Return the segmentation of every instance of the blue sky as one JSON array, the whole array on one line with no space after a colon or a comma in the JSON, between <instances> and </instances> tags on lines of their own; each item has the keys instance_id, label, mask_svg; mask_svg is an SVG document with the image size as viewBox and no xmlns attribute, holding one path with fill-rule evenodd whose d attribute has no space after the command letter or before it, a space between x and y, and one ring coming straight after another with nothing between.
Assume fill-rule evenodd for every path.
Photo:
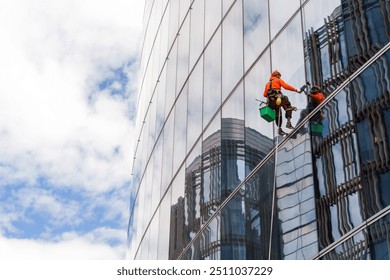
<instances>
[{"instance_id":1,"label":"blue sky","mask_svg":"<svg viewBox=\"0 0 390 280\"><path fill-rule=\"evenodd\" d=\"M144 0L3 0L0 12L0 33L2 37L0 54L0 259L124 259L126 251L126 234L129 210L129 196L131 184L131 161L133 153L135 106L138 79L137 74Z\"/></svg>"}]
</instances>

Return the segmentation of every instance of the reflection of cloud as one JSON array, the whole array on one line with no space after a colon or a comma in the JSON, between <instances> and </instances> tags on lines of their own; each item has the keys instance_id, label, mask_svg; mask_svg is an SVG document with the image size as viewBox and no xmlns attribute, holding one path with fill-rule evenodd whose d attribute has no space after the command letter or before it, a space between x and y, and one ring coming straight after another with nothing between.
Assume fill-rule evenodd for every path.
<instances>
[{"instance_id":1,"label":"reflection of cloud","mask_svg":"<svg viewBox=\"0 0 390 280\"><path fill-rule=\"evenodd\" d=\"M332 14L336 7L340 6L340 0L330 0L326 1L310 1L304 6L305 18L304 24L305 26L304 30L307 31L311 29L315 30L323 26L324 25L324 21L318 19L323 19L327 17Z\"/></svg>"},{"instance_id":2,"label":"reflection of cloud","mask_svg":"<svg viewBox=\"0 0 390 280\"><path fill-rule=\"evenodd\" d=\"M244 1L244 38L245 42L244 46L245 56L245 70L249 67L263 50L269 42L268 37L268 21L268 2L264 1L251 0L249 1Z\"/></svg>"},{"instance_id":3,"label":"reflection of cloud","mask_svg":"<svg viewBox=\"0 0 390 280\"><path fill-rule=\"evenodd\" d=\"M122 231L100 228L84 235L80 235L74 232L70 232L63 234L55 239L50 241L41 239L36 240L30 239L23 239L5 238L0 234L0 259L9 260L15 259L44 260L52 260L59 259L63 260L70 259L90 260L95 259L124 259L124 250L119 246L114 246L106 245L111 238L124 240L125 236Z\"/></svg>"},{"instance_id":4,"label":"reflection of cloud","mask_svg":"<svg viewBox=\"0 0 390 280\"><path fill-rule=\"evenodd\" d=\"M271 32L271 37L274 37L280 30L288 21L293 14L299 9L300 4L300 0L292 0L288 1L282 0L274 0L269 2L270 4L270 18L272 19ZM288 42L290 41L286 41L284 42Z\"/></svg>"}]
</instances>

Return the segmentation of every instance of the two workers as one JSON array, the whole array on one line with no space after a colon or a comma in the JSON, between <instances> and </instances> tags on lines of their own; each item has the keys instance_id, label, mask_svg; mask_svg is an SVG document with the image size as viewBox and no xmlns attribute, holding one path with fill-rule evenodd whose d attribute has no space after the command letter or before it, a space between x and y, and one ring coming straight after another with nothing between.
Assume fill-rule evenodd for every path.
<instances>
[{"instance_id":1,"label":"two workers","mask_svg":"<svg viewBox=\"0 0 390 280\"><path fill-rule=\"evenodd\" d=\"M269 82L266 85L264 91L263 96L267 98L268 100L267 104L276 112L276 123L278 127L278 134L282 136L286 135L286 134L281 127L282 125L282 119L281 108L285 109L285 116L287 120L286 128L291 129L295 128L291 125L292 112L298 109L292 106L287 96L283 95L281 91L281 88L299 93L301 93L306 87L306 85L300 88L299 90L283 81L281 78L281 73L276 70L272 72ZM323 101L325 98L323 94L318 86L313 86L309 95L310 99L308 107L305 111L306 115ZM301 118L302 120L302 113Z\"/></svg>"}]
</instances>

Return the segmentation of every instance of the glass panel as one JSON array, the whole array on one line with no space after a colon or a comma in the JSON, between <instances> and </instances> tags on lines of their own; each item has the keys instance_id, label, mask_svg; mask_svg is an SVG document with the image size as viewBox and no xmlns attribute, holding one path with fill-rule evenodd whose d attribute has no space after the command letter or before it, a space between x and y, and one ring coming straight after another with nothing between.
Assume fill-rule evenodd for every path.
<instances>
[{"instance_id":1,"label":"glass panel","mask_svg":"<svg viewBox=\"0 0 390 280\"><path fill-rule=\"evenodd\" d=\"M164 164L163 165L162 172L161 193L164 193L166 189L170 183L172 178L172 169L173 159L172 155L174 150L173 140L174 120L174 113L172 112L167 121L164 128L163 133L164 131L163 160Z\"/></svg>"},{"instance_id":2,"label":"glass panel","mask_svg":"<svg viewBox=\"0 0 390 280\"><path fill-rule=\"evenodd\" d=\"M359 118L363 116L365 111L373 106L376 106L376 104L386 104L390 103L389 97L390 83L386 81L388 78L387 74L387 70L390 58L390 52L388 51L384 54L383 58L376 61L370 66L353 81L350 88L352 96L352 103L356 108Z\"/></svg>"},{"instance_id":3,"label":"glass panel","mask_svg":"<svg viewBox=\"0 0 390 280\"><path fill-rule=\"evenodd\" d=\"M136 213L138 216L136 228L136 240L134 253L136 258L139 259L141 254L140 253L139 249L141 244L140 243L144 233L143 222L143 211L140 211ZM138 202L139 209L143 209L145 200L144 201L145 193L145 184L141 183L137 198Z\"/></svg>"},{"instance_id":4,"label":"glass panel","mask_svg":"<svg viewBox=\"0 0 390 280\"><path fill-rule=\"evenodd\" d=\"M164 68L160 77L160 81L157 85L156 91L154 96L154 100L153 101L151 101L156 103L156 123L155 127L156 131L155 133L158 138L165 120L164 110L165 106L165 102L166 82L166 68Z\"/></svg>"},{"instance_id":5,"label":"glass panel","mask_svg":"<svg viewBox=\"0 0 390 280\"><path fill-rule=\"evenodd\" d=\"M153 170L152 166L148 166L148 168L145 174L144 180L145 182L144 189L144 202L142 214L143 214L143 221L142 225L143 231L146 231L149 226L152 214L151 203L153 187L152 185L153 175L152 177L153 171Z\"/></svg>"},{"instance_id":6,"label":"glass panel","mask_svg":"<svg viewBox=\"0 0 390 280\"><path fill-rule=\"evenodd\" d=\"M150 106L145 126L146 127L147 125L148 129L148 137L147 144L148 142L147 153L148 157L150 157L154 147L156 139L156 117L157 103L152 101L151 105Z\"/></svg>"},{"instance_id":7,"label":"glass panel","mask_svg":"<svg viewBox=\"0 0 390 280\"><path fill-rule=\"evenodd\" d=\"M341 0L329 0L325 1L321 0L311 0L303 7L304 17L304 30L307 31L320 29L318 28L323 27L325 18L331 15L336 9L340 9L341 5Z\"/></svg>"},{"instance_id":8,"label":"glass panel","mask_svg":"<svg viewBox=\"0 0 390 280\"><path fill-rule=\"evenodd\" d=\"M243 121L244 119L244 101L243 88L243 84L241 83L237 88L236 90L229 98L223 106L222 111L222 118L229 118L241 120Z\"/></svg>"},{"instance_id":9,"label":"glass panel","mask_svg":"<svg viewBox=\"0 0 390 280\"><path fill-rule=\"evenodd\" d=\"M183 161L186 154L186 147L187 125L187 107L188 83L187 83L180 95L175 105L175 117L176 115L175 121L174 142L173 167L174 172L176 172Z\"/></svg>"},{"instance_id":10,"label":"glass panel","mask_svg":"<svg viewBox=\"0 0 390 280\"><path fill-rule=\"evenodd\" d=\"M216 112L219 108L221 104L221 33L220 28L205 51L204 58L204 86L203 109L203 129L208 124L212 117Z\"/></svg>"},{"instance_id":11,"label":"glass panel","mask_svg":"<svg viewBox=\"0 0 390 280\"><path fill-rule=\"evenodd\" d=\"M248 0L244 0L244 53L245 57L244 61L245 66L245 70L247 70L263 51L269 42L269 29L268 6L268 1Z\"/></svg>"},{"instance_id":12,"label":"glass panel","mask_svg":"<svg viewBox=\"0 0 390 280\"><path fill-rule=\"evenodd\" d=\"M316 200L314 188L313 165L312 160L311 139L310 134L306 133L297 137L293 137L278 149L276 157L276 201L275 218L279 219L275 231L281 236L280 251L280 259L312 259L318 252L317 231ZM272 244L274 248L278 244Z\"/></svg>"},{"instance_id":13,"label":"glass panel","mask_svg":"<svg viewBox=\"0 0 390 280\"><path fill-rule=\"evenodd\" d=\"M305 71L303 55L303 43L300 18L296 16L293 21L289 25L278 37L272 45L272 64L273 70L277 69L281 73L282 77L281 78L288 84L297 89L306 84L305 77ZM307 97L303 94L299 94L282 88L283 95L287 96L292 106L301 109L305 106ZM299 113L292 111L292 121L293 127L299 117ZM269 78L263 82L264 86L269 80ZM282 122L285 123L284 117ZM284 42L290 42L287 44Z\"/></svg>"},{"instance_id":14,"label":"glass panel","mask_svg":"<svg viewBox=\"0 0 390 280\"><path fill-rule=\"evenodd\" d=\"M162 20L159 32L159 37L160 45L159 43L160 57L160 61L159 65L160 71L166 62L166 58L168 57L168 51L170 46L168 46L168 38L167 34L169 29L169 6L168 6L162 19Z\"/></svg>"},{"instance_id":15,"label":"glass panel","mask_svg":"<svg viewBox=\"0 0 390 280\"><path fill-rule=\"evenodd\" d=\"M221 0L205 0L205 43L207 44L212 34L214 33L218 26L221 21Z\"/></svg>"},{"instance_id":16,"label":"glass panel","mask_svg":"<svg viewBox=\"0 0 390 280\"><path fill-rule=\"evenodd\" d=\"M199 238L190 249L186 258L199 259L268 259L269 251L270 232L271 226L270 224L272 211L271 210L273 180L269 181L270 176L268 175L273 174L274 162L269 160L269 165L267 165L257 173L247 185L239 191L211 222L203 231ZM212 206L216 209L220 205L216 199L206 204L201 204L202 221L208 221L210 212L202 211L202 209L207 210ZM277 253L277 248L272 253L273 259ZM279 237L275 232L274 239L279 241ZM207 209L203 208L208 205Z\"/></svg>"},{"instance_id":17,"label":"glass panel","mask_svg":"<svg viewBox=\"0 0 390 280\"><path fill-rule=\"evenodd\" d=\"M232 5L233 3L234 1L237 7L238 6L240 5L242 1L228 0L223 0L222 2L222 6L223 14L224 16Z\"/></svg>"},{"instance_id":18,"label":"glass panel","mask_svg":"<svg viewBox=\"0 0 390 280\"><path fill-rule=\"evenodd\" d=\"M161 172L162 170L162 141L163 137L160 137L156 144L154 151L153 158L153 174L151 175L153 178L153 186L154 186L152 194L152 198L151 203L153 211L154 212L157 206L160 201L161 195L162 197L160 186L161 186L162 176Z\"/></svg>"},{"instance_id":19,"label":"glass panel","mask_svg":"<svg viewBox=\"0 0 390 280\"><path fill-rule=\"evenodd\" d=\"M376 221L372 224L348 238L342 243L320 258L324 260L389 260L390 244L389 246L390 234L390 216L389 214L384 217Z\"/></svg>"},{"instance_id":20,"label":"glass panel","mask_svg":"<svg viewBox=\"0 0 390 280\"><path fill-rule=\"evenodd\" d=\"M198 251L199 253L199 259L206 260L217 260L221 259L221 223L220 218L218 215L203 232L199 239L200 240L196 243L200 247L195 248L195 252Z\"/></svg>"},{"instance_id":21,"label":"glass panel","mask_svg":"<svg viewBox=\"0 0 390 280\"><path fill-rule=\"evenodd\" d=\"M178 173L171 187L172 191L171 208L169 219L170 228L169 237L169 259L177 259L180 254L188 243L189 242L188 221L188 199L185 193L185 168L182 168Z\"/></svg>"},{"instance_id":22,"label":"glass panel","mask_svg":"<svg viewBox=\"0 0 390 280\"><path fill-rule=\"evenodd\" d=\"M159 228L159 221L160 223L159 217L159 213L158 210L152 221L149 230L150 234L149 235L149 240L148 255L148 259L151 260L157 260L158 256L158 249L157 251L158 245L158 241L159 235L154 233L158 232Z\"/></svg>"},{"instance_id":23,"label":"glass panel","mask_svg":"<svg viewBox=\"0 0 390 280\"><path fill-rule=\"evenodd\" d=\"M169 8L169 25L168 44L169 48L173 43L176 38L179 28L179 6L180 0L170 0L168 10Z\"/></svg>"},{"instance_id":24,"label":"glass panel","mask_svg":"<svg viewBox=\"0 0 390 280\"><path fill-rule=\"evenodd\" d=\"M178 38L178 50L177 73L177 79L176 92L179 93L179 92L182 88L184 84L184 83L188 76L189 52L189 40L190 36L189 33L190 23L190 19L191 18L187 17L180 30L180 34Z\"/></svg>"},{"instance_id":25,"label":"glass panel","mask_svg":"<svg viewBox=\"0 0 390 280\"><path fill-rule=\"evenodd\" d=\"M158 259L162 260L166 260L169 259L169 241L170 235L169 237L170 229L170 223L167 222L167 217L170 217L171 207L171 188L169 188L163 199L159 209L159 217L160 219L158 233Z\"/></svg>"},{"instance_id":26,"label":"glass panel","mask_svg":"<svg viewBox=\"0 0 390 280\"><path fill-rule=\"evenodd\" d=\"M188 103L187 110L187 117L188 121L187 128L187 151L189 151L192 147L200 135L202 130L201 122L202 114L202 106L203 78L203 64L201 59L196 66L189 79Z\"/></svg>"},{"instance_id":27,"label":"glass panel","mask_svg":"<svg viewBox=\"0 0 390 280\"><path fill-rule=\"evenodd\" d=\"M207 220L221 202L221 121L219 113L204 133L202 145L202 180L200 206L202 215L201 222L207 221Z\"/></svg>"},{"instance_id":28,"label":"glass panel","mask_svg":"<svg viewBox=\"0 0 390 280\"><path fill-rule=\"evenodd\" d=\"M203 50L204 44L204 29L205 19L204 0L198 0L193 3L191 11L190 10L191 15L190 38L190 57L189 66L191 70Z\"/></svg>"},{"instance_id":29,"label":"glass panel","mask_svg":"<svg viewBox=\"0 0 390 280\"><path fill-rule=\"evenodd\" d=\"M360 1L348 1L343 7L343 12L345 20L345 25L347 37L346 43L348 47L348 53L351 59L351 63L358 65L365 61L375 54L382 47L389 42L390 35L390 31L388 27L390 22L389 17L389 6L381 1L372 0Z\"/></svg>"},{"instance_id":30,"label":"glass panel","mask_svg":"<svg viewBox=\"0 0 390 280\"><path fill-rule=\"evenodd\" d=\"M227 195L240 184L245 177L245 145L244 138L245 136L243 96L243 86L241 84L234 93L227 101L222 108L222 141L221 146L222 166L222 185L223 187L222 192Z\"/></svg>"},{"instance_id":31,"label":"glass panel","mask_svg":"<svg viewBox=\"0 0 390 280\"><path fill-rule=\"evenodd\" d=\"M127 258L132 259L134 259L136 250L138 245L137 234L137 226L139 218L139 199L135 199L135 195L132 191L130 198L130 212L131 210L130 216L127 235L129 252L128 253ZM132 186L138 186L136 185L132 184L134 185Z\"/></svg>"},{"instance_id":32,"label":"glass panel","mask_svg":"<svg viewBox=\"0 0 390 280\"><path fill-rule=\"evenodd\" d=\"M266 102L266 98L263 97L263 93L265 85L269 78L270 61L269 52L267 51L246 76L244 81L245 89L245 123L251 138L248 138L249 134L247 134L247 141L258 141L252 137L258 137L252 134L257 134L259 137L264 138L266 142L264 147L259 148L262 153L266 153L272 147L272 143L269 143L268 139L273 141L273 126L274 122L269 122L260 117L259 109L265 106L265 104L258 101ZM259 145L262 145L261 141L259 141Z\"/></svg>"},{"instance_id":33,"label":"glass panel","mask_svg":"<svg viewBox=\"0 0 390 280\"><path fill-rule=\"evenodd\" d=\"M180 0L180 14L179 23L181 24L186 16L190 7L192 0Z\"/></svg>"},{"instance_id":34,"label":"glass panel","mask_svg":"<svg viewBox=\"0 0 390 280\"><path fill-rule=\"evenodd\" d=\"M147 260L149 256L149 244L150 230L148 229L144 236L144 239L142 241L139 253L139 259L143 260Z\"/></svg>"},{"instance_id":35,"label":"glass panel","mask_svg":"<svg viewBox=\"0 0 390 280\"><path fill-rule=\"evenodd\" d=\"M186 210L188 222L188 229L189 241L191 241L200 228L201 218L201 191L202 181L201 158L201 142L199 141L189 155L186 162L185 177L185 193L187 201ZM198 255L200 254L198 245L195 250L193 248L192 252Z\"/></svg>"},{"instance_id":36,"label":"glass panel","mask_svg":"<svg viewBox=\"0 0 390 280\"><path fill-rule=\"evenodd\" d=\"M238 28L236 27L242 25L242 1L237 1L226 17L223 23L222 30L223 31L222 38L222 101L226 98L243 75L243 32L242 28Z\"/></svg>"},{"instance_id":37,"label":"glass panel","mask_svg":"<svg viewBox=\"0 0 390 280\"><path fill-rule=\"evenodd\" d=\"M280 30L297 10L299 9L300 5L300 0L291 0L287 1L283 0L271 0L273 1L269 1L270 8L271 30L271 38L273 38ZM291 41L284 41L287 42L293 42ZM287 43L286 46L288 45Z\"/></svg>"},{"instance_id":38,"label":"glass panel","mask_svg":"<svg viewBox=\"0 0 390 280\"><path fill-rule=\"evenodd\" d=\"M165 118L167 118L172 108L176 95L176 89L177 67L177 40L176 42L172 48L167 61L166 82L165 108Z\"/></svg>"},{"instance_id":39,"label":"glass panel","mask_svg":"<svg viewBox=\"0 0 390 280\"><path fill-rule=\"evenodd\" d=\"M241 196L245 206L245 218L246 223L245 227L247 239L247 259L279 259L278 246L269 247L272 234L272 240L271 244L275 244L275 241L279 242L279 237L277 232L271 232L271 228L276 228L276 224L272 225L271 221L277 222L272 217L272 201L274 184L275 164L275 158L271 157L253 177L246 183L244 188L240 192ZM263 153L264 150L252 150L247 141L246 146L246 157L251 158L256 157L258 152ZM247 159L247 173L249 173L254 167Z\"/></svg>"}]
</instances>

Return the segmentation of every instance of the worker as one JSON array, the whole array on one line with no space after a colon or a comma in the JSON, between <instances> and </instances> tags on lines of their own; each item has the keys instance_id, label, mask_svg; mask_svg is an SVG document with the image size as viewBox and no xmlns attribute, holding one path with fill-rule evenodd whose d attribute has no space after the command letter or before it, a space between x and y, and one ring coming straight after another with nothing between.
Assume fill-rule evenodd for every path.
<instances>
[{"instance_id":1,"label":"worker","mask_svg":"<svg viewBox=\"0 0 390 280\"><path fill-rule=\"evenodd\" d=\"M291 123L292 111L297 109L292 106L287 96L283 95L281 91L282 87L287 90L296 92L301 93L303 90L299 90L288 84L281 79L281 75L279 71L276 70L272 72L269 82L266 84L263 95L264 97L268 98L267 105L273 109L276 113L276 122L278 127L279 127L278 131L279 135L287 135L281 128L282 124L281 107L285 110L285 116L287 120L286 128L292 129L294 128Z\"/></svg>"},{"instance_id":2,"label":"worker","mask_svg":"<svg viewBox=\"0 0 390 280\"><path fill-rule=\"evenodd\" d=\"M320 104L325 100L325 96L320 87L316 85L313 85L313 86L308 94L309 100L307 106L301 113L300 118L298 122L299 123L313 110ZM321 110L315 114L312 119L314 121L319 122L317 123L322 123L322 121L325 117L323 112Z\"/></svg>"}]
</instances>

